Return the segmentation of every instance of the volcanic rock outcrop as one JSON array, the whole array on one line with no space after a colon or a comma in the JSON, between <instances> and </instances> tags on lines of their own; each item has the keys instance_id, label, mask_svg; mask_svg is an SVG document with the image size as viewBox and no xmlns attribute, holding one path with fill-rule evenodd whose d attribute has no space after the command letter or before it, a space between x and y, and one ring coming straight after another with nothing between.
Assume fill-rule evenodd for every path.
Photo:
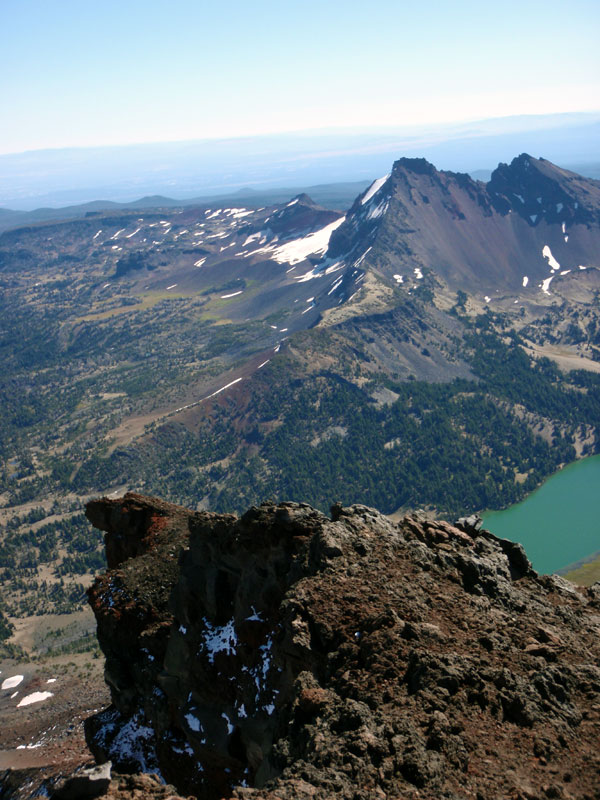
<instances>
[{"instance_id":1,"label":"volcanic rock outcrop","mask_svg":"<svg viewBox=\"0 0 600 800\"><path fill-rule=\"evenodd\" d=\"M600 585L580 590L559 577L537 576L521 548L465 521L459 526L413 514L397 523L366 506L333 507L331 519L303 503L264 503L239 517L187 510L132 493L121 499L95 501L88 506L88 518L105 532L111 568L89 589L114 706L87 721L88 742L98 761L111 759L117 772L158 772L181 793L202 798L408 798L600 798Z\"/></svg>"}]
</instances>

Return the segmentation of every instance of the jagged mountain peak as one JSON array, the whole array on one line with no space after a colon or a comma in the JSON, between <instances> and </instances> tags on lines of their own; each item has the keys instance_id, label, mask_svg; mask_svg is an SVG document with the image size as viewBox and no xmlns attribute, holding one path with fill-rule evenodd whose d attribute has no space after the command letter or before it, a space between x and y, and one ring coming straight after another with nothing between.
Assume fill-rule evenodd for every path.
<instances>
[{"instance_id":1,"label":"jagged mountain peak","mask_svg":"<svg viewBox=\"0 0 600 800\"><path fill-rule=\"evenodd\" d=\"M543 219L549 222L563 221L570 219L587 224L600 220L600 182L592 179L586 178L562 168L543 158L535 158L525 152L512 160L510 164L501 163L492 174L486 188L501 213L515 212L534 225Z\"/></svg>"},{"instance_id":2,"label":"jagged mountain peak","mask_svg":"<svg viewBox=\"0 0 600 800\"><path fill-rule=\"evenodd\" d=\"M284 205L274 209L267 219L268 227L281 238L294 237L301 234L305 235L321 228L340 217L340 213L324 208L316 203L305 193L301 193Z\"/></svg>"},{"instance_id":3,"label":"jagged mountain peak","mask_svg":"<svg viewBox=\"0 0 600 800\"><path fill-rule=\"evenodd\" d=\"M447 170L440 170L433 164L424 158L409 158L403 157L394 162L393 168L391 174L392 180L400 178L404 180L410 179L417 180L421 177L428 178L433 182L441 186L454 182L464 187L468 185L477 186L484 186L482 182L474 179L467 173L455 172Z\"/></svg>"},{"instance_id":4,"label":"jagged mountain peak","mask_svg":"<svg viewBox=\"0 0 600 800\"><path fill-rule=\"evenodd\" d=\"M495 193L500 191L531 186L541 180L551 181L557 183L564 183L568 181L569 176L576 177L574 173L565 170L542 158L535 158L527 153L523 153L513 159L509 164L501 162L493 172L487 185L488 190Z\"/></svg>"},{"instance_id":5,"label":"jagged mountain peak","mask_svg":"<svg viewBox=\"0 0 600 800\"><path fill-rule=\"evenodd\" d=\"M403 157L394 162L392 174L395 174L401 170L407 171L416 174L423 174L432 175L437 173L438 171L434 165L426 159L422 157L418 158L413 158Z\"/></svg>"},{"instance_id":6,"label":"jagged mountain peak","mask_svg":"<svg viewBox=\"0 0 600 800\"><path fill-rule=\"evenodd\" d=\"M292 199L291 203L298 203L303 205L307 205L313 207L320 207L307 193L303 192L297 195Z\"/></svg>"},{"instance_id":7,"label":"jagged mountain peak","mask_svg":"<svg viewBox=\"0 0 600 800\"><path fill-rule=\"evenodd\" d=\"M502 172L508 172L514 175L525 173L529 176L531 170L537 171L548 176L553 175L557 178L561 176L573 176L576 174L559 167L543 157L536 158L528 153L524 152L517 156L508 164L501 162L492 174L492 176L499 171Z\"/></svg>"},{"instance_id":8,"label":"jagged mountain peak","mask_svg":"<svg viewBox=\"0 0 600 800\"><path fill-rule=\"evenodd\" d=\"M600 232L600 182L583 177L524 152L507 164L500 164L486 184L466 174L442 171L423 158L399 158L388 176L378 179L355 201L344 222L331 237L328 258L344 258L347 264L376 272L379 277L408 292L426 284L455 291L468 287L483 305L501 299L507 309L524 299L548 303L556 291L578 292L585 281L587 297L597 284L596 256Z\"/></svg>"}]
</instances>

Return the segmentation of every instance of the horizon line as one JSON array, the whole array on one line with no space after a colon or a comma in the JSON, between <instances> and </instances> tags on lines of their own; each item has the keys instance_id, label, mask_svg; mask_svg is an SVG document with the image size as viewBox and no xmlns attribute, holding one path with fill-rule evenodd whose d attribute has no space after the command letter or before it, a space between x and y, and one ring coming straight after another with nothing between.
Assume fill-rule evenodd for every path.
<instances>
[{"instance_id":1,"label":"horizon line","mask_svg":"<svg viewBox=\"0 0 600 800\"><path fill-rule=\"evenodd\" d=\"M39 153L84 150L113 150L132 147L137 147L186 144L200 144L216 142L232 142L298 136L339 135L343 133L359 135L372 135L399 132L429 132L439 129L461 128L468 125L490 123L498 121L517 120L529 121L537 119L552 118L598 117L600 122L600 107L596 110L567 111L532 114L509 114L492 117L472 117L454 121L448 120L437 123L421 123L398 125L379 125L365 126L349 125L329 126L321 128L304 128L249 134L214 136L194 138L147 140L106 144L87 144L34 148L23 150L12 150L0 153L0 157L29 155Z\"/></svg>"}]
</instances>

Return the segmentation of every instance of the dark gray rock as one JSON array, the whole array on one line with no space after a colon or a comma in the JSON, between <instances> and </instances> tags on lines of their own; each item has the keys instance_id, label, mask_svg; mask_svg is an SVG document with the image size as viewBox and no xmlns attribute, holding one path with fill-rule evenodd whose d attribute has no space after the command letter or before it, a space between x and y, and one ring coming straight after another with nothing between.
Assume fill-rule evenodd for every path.
<instances>
[{"instance_id":1,"label":"dark gray rock","mask_svg":"<svg viewBox=\"0 0 600 800\"><path fill-rule=\"evenodd\" d=\"M98 766L84 769L80 772L63 780L54 790L51 795L51 800L85 800L102 796L107 792L111 781L111 761Z\"/></svg>"},{"instance_id":2,"label":"dark gray rock","mask_svg":"<svg viewBox=\"0 0 600 800\"><path fill-rule=\"evenodd\" d=\"M595 797L600 766L596 735L600 727L600 617L597 591L578 589L563 579L536 576L520 546L498 538L481 528L476 532L416 513L396 523L367 506L335 507L331 519L302 503L264 503L240 517L186 511L136 496L126 496L115 513L110 501L97 501L93 511L102 522L124 520L126 534L106 531L117 564L90 589L116 707L87 722L86 737L99 758L112 758L116 769L159 771L181 793L204 799L295 800L302 798L357 800L386 796L436 798L534 796L532 787L548 786L547 760L568 759L570 779L564 789L574 797Z\"/></svg>"}]
</instances>

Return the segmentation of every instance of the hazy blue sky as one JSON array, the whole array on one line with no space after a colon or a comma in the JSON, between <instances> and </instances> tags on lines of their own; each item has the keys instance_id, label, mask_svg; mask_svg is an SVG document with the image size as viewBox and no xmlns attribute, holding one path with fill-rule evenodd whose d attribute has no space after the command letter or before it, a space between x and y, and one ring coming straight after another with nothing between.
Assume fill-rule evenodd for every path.
<instances>
[{"instance_id":1,"label":"hazy blue sky","mask_svg":"<svg viewBox=\"0 0 600 800\"><path fill-rule=\"evenodd\" d=\"M527 0L432 2L325 0L233 0L217 2L193 0L0 0L0 154L49 147L96 145L242 135L335 126L405 125L521 114L600 109L600 3L596 0Z\"/></svg>"}]
</instances>

